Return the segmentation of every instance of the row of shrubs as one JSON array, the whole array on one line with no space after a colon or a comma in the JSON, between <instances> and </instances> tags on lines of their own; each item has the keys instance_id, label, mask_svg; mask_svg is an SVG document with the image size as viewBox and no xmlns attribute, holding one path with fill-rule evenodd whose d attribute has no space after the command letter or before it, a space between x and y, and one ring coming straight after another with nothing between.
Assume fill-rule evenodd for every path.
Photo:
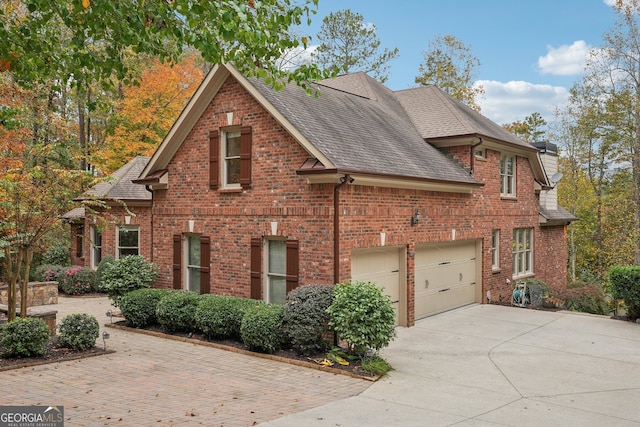
<instances>
[{"instance_id":1,"label":"row of shrubs","mask_svg":"<svg viewBox=\"0 0 640 427\"><path fill-rule=\"evenodd\" d=\"M41 356L45 354L48 345L54 340L59 347L69 348L73 350L81 351L93 348L99 335L99 325L96 317L86 314L72 314L64 317L58 327L58 334L55 338L51 338L51 332L45 321L40 318L17 318L4 325L0 337L0 347L3 357L26 357Z\"/></svg>"},{"instance_id":2,"label":"row of shrubs","mask_svg":"<svg viewBox=\"0 0 640 427\"><path fill-rule=\"evenodd\" d=\"M348 344L350 353L363 354L368 349L378 350L388 345L395 335L395 315L390 298L382 293L380 288L370 282L350 282L333 286L325 285L308 285L297 288L290 292L284 305L266 303L261 301L237 297L208 294L200 295L188 291L144 288L132 291L119 298L117 304L129 326L142 328L157 324L168 332L202 333L210 339L231 339L240 340L251 350L266 353L273 353L285 345L304 355L316 354L327 350L332 346L333 331Z\"/></svg>"}]
</instances>

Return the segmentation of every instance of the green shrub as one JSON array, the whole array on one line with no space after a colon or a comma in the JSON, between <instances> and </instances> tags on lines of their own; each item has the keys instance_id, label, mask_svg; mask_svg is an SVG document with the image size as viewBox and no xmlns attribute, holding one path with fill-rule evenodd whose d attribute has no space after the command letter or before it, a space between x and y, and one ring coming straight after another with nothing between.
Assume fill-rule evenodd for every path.
<instances>
[{"instance_id":1,"label":"green shrub","mask_svg":"<svg viewBox=\"0 0 640 427\"><path fill-rule=\"evenodd\" d=\"M383 294L382 289L370 282L362 282L356 281L338 284L334 285L334 300L327 311L331 317L329 324L335 330L339 337L347 342L350 352L365 353L367 349L377 350L388 345L395 336L395 314L390 297Z\"/></svg>"},{"instance_id":2,"label":"green shrub","mask_svg":"<svg viewBox=\"0 0 640 427\"><path fill-rule=\"evenodd\" d=\"M106 255L108 256L103 257L99 263L96 269L96 278L98 291L101 292L106 293L106 289L104 288L103 279L102 277L105 270L109 265L115 261L114 257L110 255Z\"/></svg>"},{"instance_id":3,"label":"green shrub","mask_svg":"<svg viewBox=\"0 0 640 427\"><path fill-rule=\"evenodd\" d=\"M284 338L283 325L284 306L277 304L264 304L257 304L248 309L242 320L240 331L242 342L248 346L250 350L271 354L280 348Z\"/></svg>"},{"instance_id":4,"label":"green shrub","mask_svg":"<svg viewBox=\"0 0 640 427\"><path fill-rule=\"evenodd\" d=\"M611 290L614 298L623 300L627 311L627 315L632 319L636 319L640 317L640 266L615 266L609 269L609 279L611 286Z\"/></svg>"},{"instance_id":5,"label":"green shrub","mask_svg":"<svg viewBox=\"0 0 640 427\"><path fill-rule=\"evenodd\" d=\"M87 314L71 314L64 317L58 327L59 331L57 338L58 344L65 347L80 351L93 348L99 335L99 324L97 320L94 316Z\"/></svg>"},{"instance_id":6,"label":"green shrub","mask_svg":"<svg viewBox=\"0 0 640 427\"><path fill-rule=\"evenodd\" d=\"M68 246L61 246L55 245L49 247L43 255L41 261L43 264L56 265L68 265L70 262L70 252Z\"/></svg>"},{"instance_id":7,"label":"green shrub","mask_svg":"<svg viewBox=\"0 0 640 427\"><path fill-rule=\"evenodd\" d=\"M262 302L239 297L216 295L202 295L195 312L195 320L197 328L209 337L216 338L236 338L240 337L240 329L243 317L246 311L253 306Z\"/></svg>"},{"instance_id":8,"label":"green shrub","mask_svg":"<svg viewBox=\"0 0 640 427\"><path fill-rule=\"evenodd\" d=\"M309 355L327 350L329 346L325 338L329 317L327 310L333 301L333 287L328 285L305 285L292 290L287 296L284 308L284 324L287 336L293 349L300 354Z\"/></svg>"},{"instance_id":9,"label":"green shrub","mask_svg":"<svg viewBox=\"0 0 640 427\"><path fill-rule=\"evenodd\" d=\"M102 287L112 301L114 306L119 307L119 303L122 296L129 292L137 289L150 287L154 282L158 274L156 264L148 263L141 255L133 255L120 258L107 265L101 275L101 279Z\"/></svg>"},{"instance_id":10,"label":"green shrub","mask_svg":"<svg viewBox=\"0 0 640 427\"><path fill-rule=\"evenodd\" d=\"M42 282L57 281L60 273L64 271L67 267L61 265L43 264L34 269L33 273L30 276L30 280L38 282Z\"/></svg>"},{"instance_id":11,"label":"green shrub","mask_svg":"<svg viewBox=\"0 0 640 427\"><path fill-rule=\"evenodd\" d=\"M16 318L4 326L0 342L3 353L5 357L25 357L40 356L45 353L47 344L51 338L51 333L46 323L40 318Z\"/></svg>"},{"instance_id":12,"label":"green shrub","mask_svg":"<svg viewBox=\"0 0 640 427\"><path fill-rule=\"evenodd\" d=\"M172 332L192 332L196 330L195 323L195 311L199 302L199 295L193 292L187 291L178 290L174 291L170 291L160 299L157 305L156 314L158 324L166 330Z\"/></svg>"},{"instance_id":13,"label":"green shrub","mask_svg":"<svg viewBox=\"0 0 640 427\"><path fill-rule=\"evenodd\" d=\"M96 283L95 272L87 267L75 266L66 268L58 274L58 289L63 293L69 295L80 295L97 291Z\"/></svg>"},{"instance_id":14,"label":"green shrub","mask_svg":"<svg viewBox=\"0 0 640 427\"><path fill-rule=\"evenodd\" d=\"M137 328L142 328L157 323L156 310L160 299L170 291L166 289L146 288L142 288L130 292L124 295L120 300L119 307L122 314L125 318L127 325Z\"/></svg>"},{"instance_id":15,"label":"green shrub","mask_svg":"<svg viewBox=\"0 0 640 427\"><path fill-rule=\"evenodd\" d=\"M609 310L604 293L600 286L594 284L590 284L582 281L577 281L568 285L568 288L553 291L553 296L561 300L563 308L568 310L602 315L607 314Z\"/></svg>"}]
</instances>

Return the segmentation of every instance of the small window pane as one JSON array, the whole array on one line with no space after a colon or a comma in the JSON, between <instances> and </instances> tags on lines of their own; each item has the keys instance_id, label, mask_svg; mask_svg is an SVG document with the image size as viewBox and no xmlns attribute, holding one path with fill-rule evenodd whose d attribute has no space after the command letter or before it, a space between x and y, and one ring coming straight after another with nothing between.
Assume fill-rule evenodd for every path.
<instances>
[{"instance_id":1,"label":"small window pane","mask_svg":"<svg viewBox=\"0 0 640 427\"><path fill-rule=\"evenodd\" d=\"M201 262L200 245L200 241L199 236L188 236L188 264L192 266L200 266Z\"/></svg>"},{"instance_id":2,"label":"small window pane","mask_svg":"<svg viewBox=\"0 0 640 427\"><path fill-rule=\"evenodd\" d=\"M188 267L188 290L193 292L200 293L200 276L201 272L199 268Z\"/></svg>"},{"instance_id":3,"label":"small window pane","mask_svg":"<svg viewBox=\"0 0 640 427\"><path fill-rule=\"evenodd\" d=\"M226 173L227 171L226 182L229 184L236 184L240 182L240 158L235 158L233 159L228 159L227 162Z\"/></svg>"},{"instance_id":4,"label":"small window pane","mask_svg":"<svg viewBox=\"0 0 640 427\"><path fill-rule=\"evenodd\" d=\"M286 274L286 242L279 240L274 240L269 242L269 264L268 268L270 274Z\"/></svg>"},{"instance_id":5,"label":"small window pane","mask_svg":"<svg viewBox=\"0 0 640 427\"><path fill-rule=\"evenodd\" d=\"M280 304L284 304L286 299L286 279L283 277L269 277L269 303Z\"/></svg>"},{"instance_id":6,"label":"small window pane","mask_svg":"<svg viewBox=\"0 0 640 427\"><path fill-rule=\"evenodd\" d=\"M138 229L120 228L119 233L119 243L121 247L138 247Z\"/></svg>"},{"instance_id":7,"label":"small window pane","mask_svg":"<svg viewBox=\"0 0 640 427\"><path fill-rule=\"evenodd\" d=\"M237 133L228 133L226 140L226 157L235 157L240 156L240 135Z\"/></svg>"}]
</instances>

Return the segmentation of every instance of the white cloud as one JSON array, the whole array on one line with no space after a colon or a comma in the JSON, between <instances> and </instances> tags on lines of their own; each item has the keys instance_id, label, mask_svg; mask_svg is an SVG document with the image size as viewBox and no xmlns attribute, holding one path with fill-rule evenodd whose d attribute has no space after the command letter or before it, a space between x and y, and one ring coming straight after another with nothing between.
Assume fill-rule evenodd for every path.
<instances>
[{"instance_id":1,"label":"white cloud","mask_svg":"<svg viewBox=\"0 0 640 427\"><path fill-rule=\"evenodd\" d=\"M608 6L609 6L613 7L616 3L617 0L603 0L603 4L604 3Z\"/></svg>"},{"instance_id":2,"label":"white cloud","mask_svg":"<svg viewBox=\"0 0 640 427\"><path fill-rule=\"evenodd\" d=\"M565 104L569 94L567 88L542 84L535 84L523 81L516 81L502 82L486 80L482 80L475 83L482 85L485 92L483 98L476 100L481 108L481 113L495 122L501 125L521 120L535 112L539 112L548 123L553 121L555 109Z\"/></svg>"},{"instance_id":3,"label":"white cloud","mask_svg":"<svg viewBox=\"0 0 640 427\"><path fill-rule=\"evenodd\" d=\"M551 46L547 46L547 55L538 57L538 68L542 74L563 75L572 75L581 74L584 70L588 54L592 47L582 40L579 40L570 45L562 45L557 48Z\"/></svg>"}]
</instances>

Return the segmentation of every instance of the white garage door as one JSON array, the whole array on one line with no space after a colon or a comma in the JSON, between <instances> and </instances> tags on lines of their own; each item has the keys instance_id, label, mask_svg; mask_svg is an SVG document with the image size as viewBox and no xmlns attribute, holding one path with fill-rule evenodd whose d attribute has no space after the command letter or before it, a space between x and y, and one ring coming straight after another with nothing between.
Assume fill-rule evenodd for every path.
<instances>
[{"instance_id":1,"label":"white garage door","mask_svg":"<svg viewBox=\"0 0 640 427\"><path fill-rule=\"evenodd\" d=\"M372 282L383 288L384 293L390 296L396 313L396 325L404 323L401 319L405 319L404 312L404 308L406 300L401 291L401 267L404 263L401 257L404 252L399 248L388 248L365 249L358 249L353 251L352 256L351 274L352 280L359 281L367 281Z\"/></svg>"},{"instance_id":2,"label":"white garage door","mask_svg":"<svg viewBox=\"0 0 640 427\"><path fill-rule=\"evenodd\" d=\"M481 284L477 281L476 246L475 241L462 241L437 245L430 245L416 249L415 262L415 315L417 319L476 302L476 289Z\"/></svg>"}]
</instances>

